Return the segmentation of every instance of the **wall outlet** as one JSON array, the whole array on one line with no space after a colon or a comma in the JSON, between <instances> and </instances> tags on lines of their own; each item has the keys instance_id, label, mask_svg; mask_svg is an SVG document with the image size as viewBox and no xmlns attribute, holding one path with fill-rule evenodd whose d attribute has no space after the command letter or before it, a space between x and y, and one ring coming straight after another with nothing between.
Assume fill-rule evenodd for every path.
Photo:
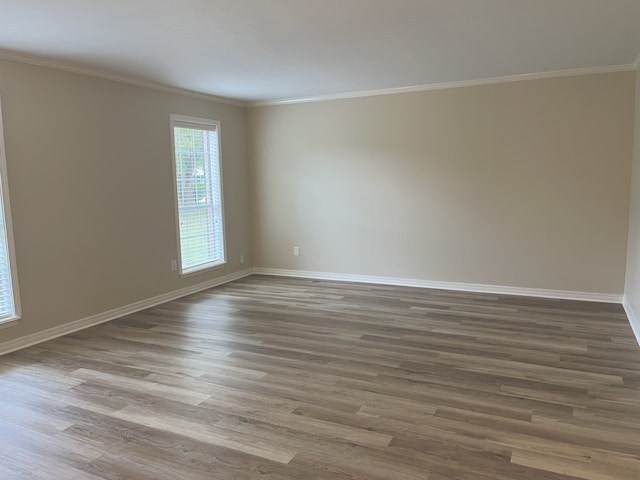
<instances>
[{"instance_id":1,"label":"wall outlet","mask_svg":"<svg viewBox=\"0 0 640 480\"><path fill-rule=\"evenodd\" d=\"M240 255L240 264L244 264L245 262L245 255Z\"/></svg>"},{"instance_id":2,"label":"wall outlet","mask_svg":"<svg viewBox=\"0 0 640 480\"><path fill-rule=\"evenodd\" d=\"M171 260L171 261L170 265L171 271L177 271L177 260L173 259L175 260Z\"/></svg>"},{"instance_id":3,"label":"wall outlet","mask_svg":"<svg viewBox=\"0 0 640 480\"><path fill-rule=\"evenodd\" d=\"M298 246L294 246L293 249L293 255L296 256L300 256L300 248Z\"/></svg>"}]
</instances>

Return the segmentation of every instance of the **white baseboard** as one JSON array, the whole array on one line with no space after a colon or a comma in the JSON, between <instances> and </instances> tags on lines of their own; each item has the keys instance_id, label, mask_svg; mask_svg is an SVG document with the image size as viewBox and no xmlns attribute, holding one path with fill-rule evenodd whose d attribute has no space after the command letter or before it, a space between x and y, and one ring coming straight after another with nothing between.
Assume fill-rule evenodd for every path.
<instances>
[{"instance_id":1,"label":"white baseboard","mask_svg":"<svg viewBox=\"0 0 640 480\"><path fill-rule=\"evenodd\" d=\"M637 316L626 295L623 296L622 304L625 311L628 319L637 341L640 346L640 318Z\"/></svg>"},{"instance_id":2,"label":"white baseboard","mask_svg":"<svg viewBox=\"0 0 640 480\"><path fill-rule=\"evenodd\" d=\"M251 267L241 271L223 276L215 279L173 291L104 312L31 334L0 344L0 355L2 355L40 343L80 330L102 323L182 297L191 294L245 277L253 273Z\"/></svg>"},{"instance_id":3,"label":"white baseboard","mask_svg":"<svg viewBox=\"0 0 640 480\"><path fill-rule=\"evenodd\" d=\"M451 282L446 282L390 277L373 276L297 270L291 270L256 267L252 272L258 274L328 280L414 287L496 294L573 300L621 304L623 295L584 292L517 287Z\"/></svg>"},{"instance_id":4,"label":"white baseboard","mask_svg":"<svg viewBox=\"0 0 640 480\"><path fill-rule=\"evenodd\" d=\"M257 274L364 283L405 286L506 295L529 296L534 297L577 300L610 303L622 303L640 345L640 321L630 305L622 295L557 290L537 289L503 286L432 281L425 280L322 272L265 268L244 268L244 270L147 299L28 335L0 344L0 356L8 353L40 343L133 313L194 293L248 276L253 273Z\"/></svg>"}]
</instances>

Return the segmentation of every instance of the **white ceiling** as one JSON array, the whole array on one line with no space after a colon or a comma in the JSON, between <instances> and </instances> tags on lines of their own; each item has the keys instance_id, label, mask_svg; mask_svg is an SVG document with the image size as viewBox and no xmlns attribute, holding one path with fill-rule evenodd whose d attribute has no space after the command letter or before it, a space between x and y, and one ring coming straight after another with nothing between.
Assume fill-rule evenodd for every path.
<instances>
[{"instance_id":1,"label":"white ceiling","mask_svg":"<svg viewBox=\"0 0 640 480\"><path fill-rule=\"evenodd\" d=\"M0 48L9 53L42 57L112 75L246 101L257 101L308 97L554 71L632 64L640 50L640 0L0 0Z\"/></svg>"}]
</instances>

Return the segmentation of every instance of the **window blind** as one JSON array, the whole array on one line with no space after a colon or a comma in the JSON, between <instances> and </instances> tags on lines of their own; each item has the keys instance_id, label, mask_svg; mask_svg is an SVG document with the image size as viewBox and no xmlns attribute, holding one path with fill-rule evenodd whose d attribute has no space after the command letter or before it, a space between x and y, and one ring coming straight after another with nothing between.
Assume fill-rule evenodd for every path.
<instances>
[{"instance_id":1,"label":"window blind","mask_svg":"<svg viewBox=\"0 0 640 480\"><path fill-rule=\"evenodd\" d=\"M216 122L204 120L200 123L194 119L186 120L173 119L175 183L179 232L180 260L181 272L186 273L221 264L225 261L223 226L222 193L220 158L219 153L219 126Z\"/></svg>"},{"instance_id":2,"label":"window blind","mask_svg":"<svg viewBox=\"0 0 640 480\"><path fill-rule=\"evenodd\" d=\"M7 240L3 208L0 208L0 321L10 318L15 317L15 313L12 282Z\"/></svg>"},{"instance_id":3,"label":"window blind","mask_svg":"<svg viewBox=\"0 0 640 480\"><path fill-rule=\"evenodd\" d=\"M15 280L15 269L13 253L12 231L10 223L10 216L5 154L1 106L0 104L0 323L6 322L18 319L20 314L17 287L17 283Z\"/></svg>"}]
</instances>

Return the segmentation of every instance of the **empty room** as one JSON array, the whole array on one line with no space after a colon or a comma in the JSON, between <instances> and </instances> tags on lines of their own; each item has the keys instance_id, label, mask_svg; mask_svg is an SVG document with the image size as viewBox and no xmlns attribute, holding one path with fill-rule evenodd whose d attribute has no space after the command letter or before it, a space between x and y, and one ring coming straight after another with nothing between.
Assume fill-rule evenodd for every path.
<instances>
[{"instance_id":1,"label":"empty room","mask_svg":"<svg viewBox=\"0 0 640 480\"><path fill-rule=\"evenodd\" d=\"M8 0L0 3L0 480L640 480L640 2L633 0L215 0L151 1Z\"/></svg>"}]
</instances>

